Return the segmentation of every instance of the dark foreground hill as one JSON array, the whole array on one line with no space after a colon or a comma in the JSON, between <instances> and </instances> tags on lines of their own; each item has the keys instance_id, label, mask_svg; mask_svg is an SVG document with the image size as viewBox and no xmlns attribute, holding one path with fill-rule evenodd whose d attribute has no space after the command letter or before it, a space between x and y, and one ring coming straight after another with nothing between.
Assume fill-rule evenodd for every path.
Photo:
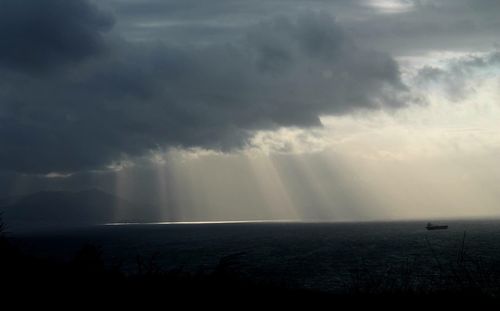
<instances>
[{"instance_id":1,"label":"dark foreground hill","mask_svg":"<svg viewBox=\"0 0 500 311\"><path fill-rule=\"evenodd\" d=\"M139 206L111 194L95 189L88 190L75 192L67 191L44 191L35 193L30 195L5 198L0 200L0 210L3 214L3 217L9 225L9 229L28 228L57 228L94 225L115 222L140 221L145 222L154 220L156 215L152 212L154 208Z\"/></svg>"}]
</instances>

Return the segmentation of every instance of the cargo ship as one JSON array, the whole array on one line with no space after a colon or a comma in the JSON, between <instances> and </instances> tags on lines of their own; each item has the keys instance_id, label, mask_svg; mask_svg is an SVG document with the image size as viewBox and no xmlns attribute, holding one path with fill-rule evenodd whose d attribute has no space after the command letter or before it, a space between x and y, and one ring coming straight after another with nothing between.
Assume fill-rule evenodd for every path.
<instances>
[{"instance_id":1,"label":"cargo ship","mask_svg":"<svg viewBox=\"0 0 500 311\"><path fill-rule=\"evenodd\" d=\"M429 230L443 230L448 229L448 225L433 225L433 224L429 222L430 223L427 223L426 229Z\"/></svg>"}]
</instances>

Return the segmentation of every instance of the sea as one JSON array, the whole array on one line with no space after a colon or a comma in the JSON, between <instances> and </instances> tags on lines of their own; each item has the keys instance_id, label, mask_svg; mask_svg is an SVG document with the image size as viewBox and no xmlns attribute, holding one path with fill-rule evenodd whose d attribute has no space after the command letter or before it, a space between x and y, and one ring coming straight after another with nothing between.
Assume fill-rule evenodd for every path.
<instances>
[{"instance_id":1,"label":"sea","mask_svg":"<svg viewBox=\"0 0 500 311\"><path fill-rule=\"evenodd\" d=\"M124 224L106 225L62 231L10 234L11 240L27 253L43 258L59 261L69 261L82 246L88 244L98 246L107 264L120 264L124 270L132 273L137 269L139 261L153 262L164 271L181 271L185 273L210 273L223 263L224 267L244 279L294 288L301 288L331 292L362 286L384 286L412 282L411 286L441 278L460 270L475 274L494 273L500 266L500 220L451 220L438 223L448 225L450 229L427 231L425 221L344 223L272 222L241 222L162 224Z\"/></svg>"}]
</instances>

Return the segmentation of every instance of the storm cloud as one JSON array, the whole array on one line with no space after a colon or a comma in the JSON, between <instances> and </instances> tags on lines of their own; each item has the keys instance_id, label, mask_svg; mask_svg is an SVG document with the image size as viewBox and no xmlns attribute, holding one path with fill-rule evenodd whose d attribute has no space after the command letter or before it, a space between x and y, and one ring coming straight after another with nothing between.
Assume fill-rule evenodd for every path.
<instances>
[{"instance_id":1,"label":"storm cloud","mask_svg":"<svg viewBox=\"0 0 500 311\"><path fill-rule=\"evenodd\" d=\"M0 91L0 169L28 173L68 172L98 169L123 159L146 154L150 151L172 147L189 148L197 147L227 151L245 147L255 131L283 127L321 127L320 116L344 114L363 109L397 108L405 105L406 87L401 81L398 65L388 54L359 48L331 15L308 12L296 15L268 18L243 28L238 37L225 41L177 44L158 41L142 42L128 41L115 30L106 35L113 23L113 18L88 1L78 0L22 1L0 0L1 13L0 48L1 80Z\"/></svg>"},{"instance_id":2,"label":"storm cloud","mask_svg":"<svg viewBox=\"0 0 500 311\"><path fill-rule=\"evenodd\" d=\"M95 6L84 0L46 0L42 1L32 0L19 1L13 0L1 0L0 5L0 65L10 68L34 71L53 69L61 64L78 62L102 52L105 48L103 34L113 26L112 16L99 11Z\"/></svg>"},{"instance_id":3,"label":"storm cloud","mask_svg":"<svg viewBox=\"0 0 500 311\"><path fill-rule=\"evenodd\" d=\"M140 204L132 211L126 204L117 210L114 221L152 215L160 221L247 220L251 219L350 220L379 220L498 215L500 171L497 164L500 151L499 36L500 0L208 0L0 0L0 203L41 191L99 189ZM58 218L57 210L41 216L43 209L32 212L34 219Z\"/></svg>"}]
</instances>

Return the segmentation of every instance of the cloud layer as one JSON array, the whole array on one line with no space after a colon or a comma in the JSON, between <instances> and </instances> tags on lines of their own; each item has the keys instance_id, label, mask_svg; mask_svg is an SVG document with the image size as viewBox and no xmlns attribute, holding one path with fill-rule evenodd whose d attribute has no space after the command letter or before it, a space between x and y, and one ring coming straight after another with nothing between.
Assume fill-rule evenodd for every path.
<instances>
[{"instance_id":1,"label":"cloud layer","mask_svg":"<svg viewBox=\"0 0 500 311\"><path fill-rule=\"evenodd\" d=\"M29 173L67 172L101 168L121 159L145 154L149 151L173 147L199 147L220 150L229 150L244 147L255 131L286 126L311 127L320 125L319 116L327 114L344 114L361 109L397 108L403 106L406 88L401 81L397 63L387 54L359 48L331 16L317 13L303 13L293 17L282 16L264 20L243 29L237 39L199 44L170 44L158 42L128 42L115 32L107 35L114 20L87 0L68 0L28 1L0 0L0 61L2 78L0 91L0 169Z\"/></svg>"},{"instance_id":2,"label":"cloud layer","mask_svg":"<svg viewBox=\"0 0 500 311\"><path fill-rule=\"evenodd\" d=\"M48 0L44 1L28 0L24 1L8 0L1 0L0 5L0 65L11 69L34 71L53 69L61 64L78 62L103 51L105 44L102 33L110 29L113 24L113 20L110 15L98 11L96 7L85 1Z\"/></svg>"}]
</instances>

